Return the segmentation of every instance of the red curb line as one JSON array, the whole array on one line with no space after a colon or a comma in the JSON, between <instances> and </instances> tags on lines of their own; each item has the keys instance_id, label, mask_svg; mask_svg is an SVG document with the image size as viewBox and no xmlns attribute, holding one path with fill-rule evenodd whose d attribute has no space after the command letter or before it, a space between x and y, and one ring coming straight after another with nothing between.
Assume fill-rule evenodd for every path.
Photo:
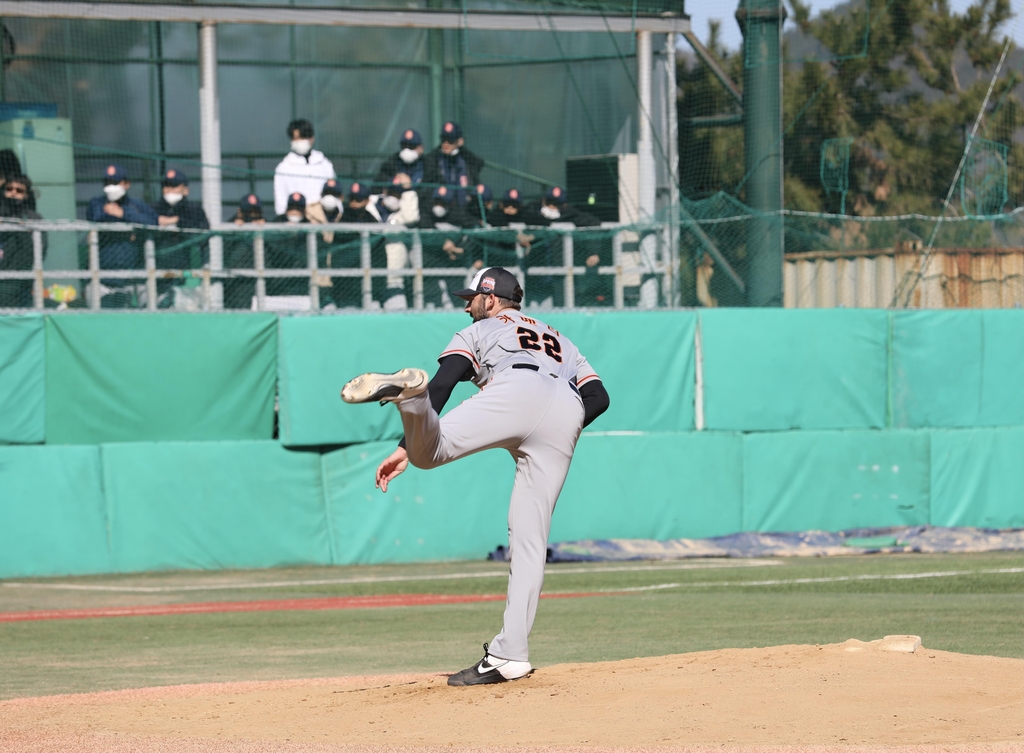
<instances>
[{"instance_id":1,"label":"red curb line","mask_svg":"<svg viewBox=\"0 0 1024 753\"><path fill-rule=\"evenodd\" d=\"M505 594L459 595L421 594L395 594L387 595L221 602L199 602L195 603L78 609L0 612L0 623L30 621L174 615L243 612L359 609L439 605L486 602L505 600ZM540 598L574 598L604 595L608 593L568 593L542 594Z\"/></svg>"}]
</instances>

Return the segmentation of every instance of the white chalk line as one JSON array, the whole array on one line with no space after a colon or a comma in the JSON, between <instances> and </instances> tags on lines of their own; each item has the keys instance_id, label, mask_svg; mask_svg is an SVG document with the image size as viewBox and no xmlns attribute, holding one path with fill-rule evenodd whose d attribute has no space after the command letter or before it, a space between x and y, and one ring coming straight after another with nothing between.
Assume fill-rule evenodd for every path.
<instances>
[{"instance_id":1,"label":"white chalk line","mask_svg":"<svg viewBox=\"0 0 1024 753\"><path fill-rule=\"evenodd\" d=\"M507 578L507 569L465 573L449 573L430 575L388 576L349 578L213 584L169 586L125 586L90 584L24 582L1 582L2 587L58 590L135 593L161 593L207 591L222 591L332 585L352 585L455 580L483 578ZM778 560L737 560L663 565L627 566L607 567L547 568L546 577L558 575L674 571L777 566L784 564Z\"/></svg>"},{"instance_id":2,"label":"white chalk line","mask_svg":"<svg viewBox=\"0 0 1024 753\"><path fill-rule=\"evenodd\" d=\"M801 578L735 582L729 581L681 583L669 583L634 587L597 589L595 593L628 593L683 588L720 587L760 587L799 584L827 583L857 581L902 580L953 577L988 574L1017 574L1024 573L1024 568L997 568L992 569L896 574L873 574L812 578ZM567 592L545 592L549 593L569 593Z\"/></svg>"}]
</instances>

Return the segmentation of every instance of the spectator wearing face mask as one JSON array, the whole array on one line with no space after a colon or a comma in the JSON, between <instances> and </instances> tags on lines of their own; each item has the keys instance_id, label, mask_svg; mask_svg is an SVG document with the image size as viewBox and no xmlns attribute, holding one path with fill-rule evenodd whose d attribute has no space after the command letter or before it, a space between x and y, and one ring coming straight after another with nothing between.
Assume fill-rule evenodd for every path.
<instances>
[{"instance_id":1,"label":"spectator wearing face mask","mask_svg":"<svg viewBox=\"0 0 1024 753\"><path fill-rule=\"evenodd\" d=\"M88 221L99 223L129 223L137 225L158 225L157 213L145 203L128 196L131 183L125 170L118 165L110 164L104 170L103 196L93 198L87 207L86 216ZM142 248L144 237L138 230L101 232L99 236L99 259L101 269L142 269L143 259ZM101 306L105 308L121 308L137 303L137 281L110 278L101 280Z\"/></svg>"},{"instance_id":2,"label":"spectator wearing face mask","mask_svg":"<svg viewBox=\"0 0 1024 753\"><path fill-rule=\"evenodd\" d=\"M555 186L548 189L540 203L527 206L523 211L524 218L528 225L547 226L553 223L570 223L578 227L600 226L600 222L597 218L572 206L567 203L565 192L561 187Z\"/></svg>"},{"instance_id":3,"label":"spectator wearing face mask","mask_svg":"<svg viewBox=\"0 0 1024 753\"><path fill-rule=\"evenodd\" d=\"M404 173L399 173L394 176L390 187L386 189L378 204L378 210L388 226L406 228L415 226L420 222L419 201L411 176ZM392 271L405 270L409 263L408 243L410 239L406 236L388 234L386 238L385 250L387 270ZM407 300L405 290L407 278L403 275L389 274L386 279L385 310L401 310L407 308Z\"/></svg>"},{"instance_id":4,"label":"spectator wearing face mask","mask_svg":"<svg viewBox=\"0 0 1024 753\"><path fill-rule=\"evenodd\" d=\"M451 277L429 278L435 282L424 282L425 300L448 309L451 300L445 291L459 289L465 283L466 271L455 272L469 268L476 257L473 241L462 229L476 227L474 220L467 212L463 202L457 199L457 191L446 186L439 186L432 193L429 213L421 211L420 228L436 231L421 234L424 262L424 267L431 268L451 267L454 272Z\"/></svg>"},{"instance_id":5,"label":"spectator wearing face mask","mask_svg":"<svg viewBox=\"0 0 1024 753\"><path fill-rule=\"evenodd\" d=\"M406 174L413 185L418 185L423 181L425 171L423 139L417 130L409 128L403 131L399 144L400 150L386 159L382 164L375 178L375 183L380 186L385 186L391 183L398 174Z\"/></svg>"},{"instance_id":6,"label":"spectator wearing face mask","mask_svg":"<svg viewBox=\"0 0 1024 753\"><path fill-rule=\"evenodd\" d=\"M307 203L305 215L310 222L320 224L341 222L344 209L342 202L343 198L342 190L338 181L332 178L325 182L318 201L311 204ZM324 242L330 244L334 239L334 232L325 230L320 233Z\"/></svg>"},{"instance_id":7,"label":"spectator wearing face mask","mask_svg":"<svg viewBox=\"0 0 1024 753\"><path fill-rule=\"evenodd\" d=\"M161 227L171 227L186 229L208 230L210 226L202 206L189 200L189 188L187 176L179 170L169 168L162 179L162 197L153 207L158 216L158 222ZM158 256L158 267L168 269L198 269L208 261L208 246L204 239L201 245L188 244L188 239L172 234L161 233L156 235Z\"/></svg>"},{"instance_id":8,"label":"spectator wearing face mask","mask_svg":"<svg viewBox=\"0 0 1024 753\"><path fill-rule=\"evenodd\" d=\"M260 225L265 224L265 220L263 215L262 202L256 194L247 194L240 199L239 206L232 221L237 225L248 224L250 223Z\"/></svg>"},{"instance_id":9,"label":"spectator wearing face mask","mask_svg":"<svg viewBox=\"0 0 1024 753\"><path fill-rule=\"evenodd\" d=\"M296 232L268 232L265 236L265 266L269 269L293 269L306 268L308 264L307 235L301 228L310 224L306 216L306 199L302 193L297 191L289 195L285 207L285 211L274 219L274 223L286 224L295 228ZM268 295L309 295L309 277L288 277L286 278L267 278L266 291Z\"/></svg>"},{"instance_id":10,"label":"spectator wearing face mask","mask_svg":"<svg viewBox=\"0 0 1024 753\"><path fill-rule=\"evenodd\" d=\"M462 128L456 123L450 121L443 124L439 146L424 157L425 169L423 182L434 185L442 185L454 188L458 202L463 203L470 186L479 183L479 175L484 166L484 160L466 148Z\"/></svg>"},{"instance_id":11,"label":"spectator wearing face mask","mask_svg":"<svg viewBox=\"0 0 1024 753\"><path fill-rule=\"evenodd\" d=\"M255 265L253 250L253 235L249 233L228 233L223 236L224 267L229 270L240 269L253 269ZM250 308L255 292L255 281L253 277L228 277L224 282L224 303L226 308ZM235 213L231 220L236 226L248 226L256 230L265 225L262 202L257 194L246 194L240 200Z\"/></svg>"},{"instance_id":12,"label":"spectator wearing face mask","mask_svg":"<svg viewBox=\"0 0 1024 753\"><path fill-rule=\"evenodd\" d=\"M482 183L478 183L471 192L467 193L466 208L467 214L472 217L477 226L484 227L490 224L489 218L495 207L493 192L490 187Z\"/></svg>"},{"instance_id":13,"label":"spectator wearing face mask","mask_svg":"<svg viewBox=\"0 0 1024 753\"><path fill-rule=\"evenodd\" d=\"M380 223L382 218L377 206L378 197L372 195L370 184L358 181L351 184L348 194L348 199L345 205L345 222L354 223Z\"/></svg>"},{"instance_id":14,"label":"spectator wearing face mask","mask_svg":"<svg viewBox=\"0 0 1024 753\"><path fill-rule=\"evenodd\" d=\"M289 152L276 167L274 181L274 206L277 215L285 215L290 195L297 192L303 195L307 205L318 202L321 196L324 183L328 180L336 177L332 163L320 151L313 149L315 138L313 126L308 120L298 119L289 123L287 130L288 135L291 140L291 148Z\"/></svg>"},{"instance_id":15,"label":"spectator wearing face mask","mask_svg":"<svg viewBox=\"0 0 1024 753\"><path fill-rule=\"evenodd\" d=\"M9 174L2 186L2 199L0 199L0 226L6 220L39 220L43 219L30 205L29 198L33 193L31 180L26 176L18 174ZM34 251L31 232L12 232L0 234L0 270L9 271L24 271L33 269ZM1 280L0 285L0 308L29 308L33 306L33 282L29 280ZM47 238L43 233L43 253L45 258Z\"/></svg>"}]
</instances>

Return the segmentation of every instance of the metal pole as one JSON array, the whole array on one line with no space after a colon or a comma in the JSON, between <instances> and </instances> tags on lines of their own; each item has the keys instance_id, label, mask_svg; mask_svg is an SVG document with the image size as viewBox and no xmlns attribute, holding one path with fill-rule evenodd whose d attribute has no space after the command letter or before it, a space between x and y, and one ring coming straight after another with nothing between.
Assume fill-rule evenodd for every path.
<instances>
[{"instance_id":1,"label":"metal pole","mask_svg":"<svg viewBox=\"0 0 1024 753\"><path fill-rule=\"evenodd\" d=\"M678 275L676 271L679 265L680 254L679 243L679 214L677 210L680 201L679 184L678 131L676 56L677 35L669 32L666 36L666 56L667 94L665 106L668 120L668 136L666 150L669 167L669 213L668 220L669 234L666 255L670 268L666 270L666 275L670 277L670 284L665 303L671 306L679 305Z\"/></svg>"},{"instance_id":2,"label":"metal pole","mask_svg":"<svg viewBox=\"0 0 1024 753\"><path fill-rule=\"evenodd\" d=\"M256 310L262 312L265 308L266 289L265 270L265 252L264 237L262 233L255 233L253 237L253 247L254 265L256 272Z\"/></svg>"},{"instance_id":3,"label":"metal pole","mask_svg":"<svg viewBox=\"0 0 1024 753\"><path fill-rule=\"evenodd\" d=\"M307 255L307 262L309 277L309 285L310 307L312 311L319 311L320 307L319 292L318 251L317 232L309 232L306 237Z\"/></svg>"},{"instance_id":4,"label":"metal pole","mask_svg":"<svg viewBox=\"0 0 1024 753\"><path fill-rule=\"evenodd\" d=\"M414 231L412 237L411 256L411 260L414 272L413 281L413 307L417 310L422 310L424 306L424 292L423 259L422 239L418 231Z\"/></svg>"},{"instance_id":5,"label":"metal pole","mask_svg":"<svg viewBox=\"0 0 1024 753\"><path fill-rule=\"evenodd\" d=\"M36 310L42 310L44 306L43 265L43 251L42 232L38 230L34 230L31 234L33 249L33 269L34 273L33 288L33 305Z\"/></svg>"},{"instance_id":6,"label":"metal pole","mask_svg":"<svg viewBox=\"0 0 1024 753\"><path fill-rule=\"evenodd\" d=\"M575 308L574 290L573 237L570 231L562 234L563 260L563 266L565 267L564 290L564 308Z\"/></svg>"},{"instance_id":7,"label":"metal pole","mask_svg":"<svg viewBox=\"0 0 1024 753\"><path fill-rule=\"evenodd\" d=\"M614 309L624 309L624 285L622 261L623 236L621 231L614 234L612 240L613 264L615 268L614 293Z\"/></svg>"},{"instance_id":8,"label":"metal pole","mask_svg":"<svg viewBox=\"0 0 1024 753\"><path fill-rule=\"evenodd\" d=\"M147 309L150 311L157 311L157 305L156 263L155 258L155 241L151 238L145 240L144 245L145 268L147 275L146 280L147 302Z\"/></svg>"},{"instance_id":9,"label":"metal pole","mask_svg":"<svg viewBox=\"0 0 1024 753\"><path fill-rule=\"evenodd\" d=\"M746 202L757 214L748 224L747 252L749 261L747 304L751 306L783 306L784 229L781 211L783 207L782 72L782 28L786 13L780 0L742 0L736 16L744 36L744 102L743 106Z\"/></svg>"},{"instance_id":10,"label":"metal pole","mask_svg":"<svg viewBox=\"0 0 1024 753\"><path fill-rule=\"evenodd\" d=\"M89 289L89 305L91 310L100 310L100 304L99 249L98 231L90 230L88 233L89 257L89 268L91 281L91 285Z\"/></svg>"},{"instance_id":11,"label":"metal pole","mask_svg":"<svg viewBox=\"0 0 1024 753\"><path fill-rule=\"evenodd\" d=\"M362 271L362 305L364 309L370 309L373 303L372 292L371 261L371 248L368 230L363 230L360 235L360 263Z\"/></svg>"},{"instance_id":12,"label":"metal pole","mask_svg":"<svg viewBox=\"0 0 1024 753\"><path fill-rule=\"evenodd\" d=\"M219 107L217 88L217 31L215 22L203 21L199 27L199 77L200 133L202 188L202 205L212 228L220 226L222 219L221 151ZM210 257L209 264L211 270L219 271L223 270L223 239L214 235L209 242Z\"/></svg>"},{"instance_id":13,"label":"metal pole","mask_svg":"<svg viewBox=\"0 0 1024 753\"><path fill-rule=\"evenodd\" d=\"M641 220L652 220L655 214L656 186L656 171L654 157L651 116L652 94L652 55L651 32L641 30L637 35L637 82L639 97L639 110L638 114L639 132L637 147L638 155L639 185L639 207Z\"/></svg>"}]
</instances>

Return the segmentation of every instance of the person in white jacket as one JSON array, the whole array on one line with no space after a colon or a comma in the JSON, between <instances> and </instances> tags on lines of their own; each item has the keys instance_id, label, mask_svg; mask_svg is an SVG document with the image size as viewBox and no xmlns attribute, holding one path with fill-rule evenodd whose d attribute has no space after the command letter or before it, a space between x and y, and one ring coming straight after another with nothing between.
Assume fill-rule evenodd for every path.
<instances>
[{"instance_id":1,"label":"person in white jacket","mask_svg":"<svg viewBox=\"0 0 1024 753\"><path fill-rule=\"evenodd\" d=\"M313 126L308 120L298 119L289 123L287 132L291 141L291 150L275 168L274 189L275 213L280 215L285 213L290 195L297 192L303 195L308 206L320 201L324 184L328 179L337 178L332 164L320 151L313 149L315 138Z\"/></svg>"},{"instance_id":2,"label":"person in white jacket","mask_svg":"<svg viewBox=\"0 0 1024 753\"><path fill-rule=\"evenodd\" d=\"M418 195L414 189L411 177L405 173L399 173L394 176L391 187L385 190L378 203L378 208L382 208L389 213L382 219L386 224L399 227L408 227L416 225L420 219ZM398 274L389 274L387 278L387 295L384 305L384 310L400 310L408 308L405 292L405 276ZM407 244L402 240L395 240L385 244L386 260L386 268L390 271L404 270L409 264L409 254Z\"/></svg>"}]
</instances>

